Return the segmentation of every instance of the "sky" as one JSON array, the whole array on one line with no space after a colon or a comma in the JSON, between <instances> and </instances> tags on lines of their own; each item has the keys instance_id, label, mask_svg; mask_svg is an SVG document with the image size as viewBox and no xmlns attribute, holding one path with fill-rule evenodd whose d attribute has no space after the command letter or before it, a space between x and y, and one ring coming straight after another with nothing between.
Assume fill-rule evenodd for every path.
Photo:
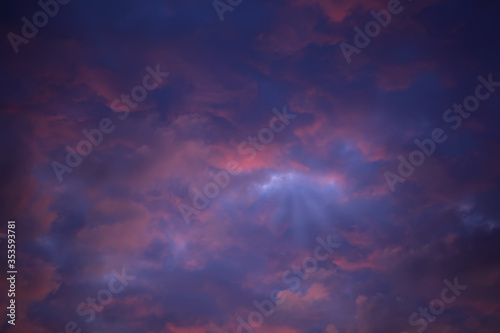
<instances>
[{"instance_id":1,"label":"sky","mask_svg":"<svg viewBox=\"0 0 500 333\"><path fill-rule=\"evenodd\" d=\"M205 0L32 0L4 1L0 11L0 108L1 228L0 332L18 333L415 333L497 333L500 326L500 130L500 47L498 43L500 2L491 0Z\"/></svg>"}]
</instances>

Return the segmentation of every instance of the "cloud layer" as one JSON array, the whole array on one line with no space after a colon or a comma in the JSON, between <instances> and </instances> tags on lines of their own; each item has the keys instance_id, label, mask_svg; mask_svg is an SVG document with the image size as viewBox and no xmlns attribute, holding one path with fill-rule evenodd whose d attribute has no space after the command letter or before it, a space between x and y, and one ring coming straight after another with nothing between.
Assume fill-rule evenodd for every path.
<instances>
[{"instance_id":1,"label":"cloud layer","mask_svg":"<svg viewBox=\"0 0 500 333\"><path fill-rule=\"evenodd\" d=\"M86 332L211 333L215 332L336 333L416 332L420 328L429 333L495 333L500 324L499 282L500 196L499 121L500 87L454 131L442 114L474 92L480 75L500 82L499 47L495 41L500 5L493 1L402 1L403 10L348 65L339 44L353 42L355 30L373 19L370 11L387 9L387 2L370 0L344 1L243 1L220 19L211 1L72 1L62 6L28 43L18 44L19 53L4 37L0 82L1 91L2 175L1 200L3 221L16 220L17 319L14 327L2 316L2 332ZM417 148L413 140L429 138L434 128L444 128L449 138L392 192L383 174L388 170L397 174L400 156L407 156ZM0 26L5 37L12 32L22 37L23 16L31 20L40 7L36 2L21 1L5 3ZM445 281L457 279L468 288L432 320L424 320L418 309L441 297ZM89 140L82 132L102 128L101 119L108 119L114 127L75 168L67 165L68 147L76 152L80 141ZM233 161L238 170L204 208L196 207L196 195ZM341 245L311 273L306 273L305 259L313 257L319 239L330 236ZM94 320L76 310L92 309L88 298L103 299L105 292L121 285L115 274L124 270L134 277L101 308L94 307ZM136 98L147 74L158 65L168 75L139 102ZM253 315L258 325L243 325L266 299L278 304L271 315ZM287 125L277 132L269 123L285 107L296 117L291 120L276 118L274 126ZM182 204L195 210L188 225L178 205ZM263 128L272 128L273 139L263 145ZM53 162L69 167L58 180ZM0 293L1 304L8 304L7 293ZM6 238L0 238L3 253L7 254ZM1 281L1 290L8 290L7 280Z\"/></svg>"}]
</instances>

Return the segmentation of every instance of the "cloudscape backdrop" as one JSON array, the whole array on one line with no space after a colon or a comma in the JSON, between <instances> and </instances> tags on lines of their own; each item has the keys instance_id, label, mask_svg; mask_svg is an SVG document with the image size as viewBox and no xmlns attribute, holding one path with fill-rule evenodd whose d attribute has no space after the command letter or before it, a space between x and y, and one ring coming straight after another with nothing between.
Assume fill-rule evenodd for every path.
<instances>
[{"instance_id":1,"label":"cloudscape backdrop","mask_svg":"<svg viewBox=\"0 0 500 333\"><path fill-rule=\"evenodd\" d=\"M2 38L0 71L1 149L1 280L2 332L258 333L443 333L497 333L500 326L500 156L500 48L498 38L500 2L491 0L241 0L204 1L198 0L55 0L27 1L4 1L0 10ZM16 220L16 259L15 326L8 314L7 223Z\"/></svg>"}]
</instances>

